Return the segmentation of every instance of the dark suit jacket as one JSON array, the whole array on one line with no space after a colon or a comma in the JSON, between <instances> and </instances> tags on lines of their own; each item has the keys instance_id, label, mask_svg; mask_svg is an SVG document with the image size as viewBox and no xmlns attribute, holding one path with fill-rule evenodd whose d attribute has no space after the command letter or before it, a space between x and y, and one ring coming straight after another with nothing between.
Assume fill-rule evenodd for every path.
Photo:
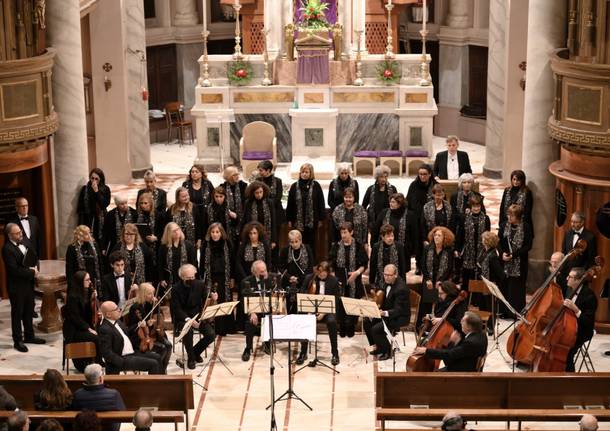
<instances>
[{"instance_id":1,"label":"dark suit jacket","mask_svg":"<svg viewBox=\"0 0 610 431\"><path fill-rule=\"evenodd\" d=\"M584 342L592 338L594 332L595 320L595 314L597 307L597 298L594 292L585 284L582 288L574 304L582 311L578 319L578 325L576 346L580 346Z\"/></svg>"},{"instance_id":2,"label":"dark suit jacket","mask_svg":"<svg viewBox=\"0 0 610 431\"><path fill-rule=\"evenodd\" d=\"M114 325L108 320L104 318L98 329L99 342L101 353L106 363L106 369L108 374L118 374L124 367L124 359L122 355L124 344L124 339ZM128 329L121 320L115 322L117 326L120 326L124 333L128 336ZM136 345L133 350L137 349Z\"/></svg>"},{"instance_id":3,"label":"dark suit jacket","mask_svg":"<svg viewBox=\"0 0 610 431\"><path fill-rule=\"evenodd\" d=\"M166 191L157 187L158 194L155 210L161 212L165 212L167 208L167 195ZM149 190L145 188L138 190L137 197L138 200L139 198L143 193L148 191Z\"/></svg>"},{"instance_id":4,"label":"dark suit jacket","mask_svg":"<svg viewBox=\"0 0 610 431\"><path fill-rule=\"evenodd\" d=\"M125 410L126 408L120 393L115 389L107 388L102 384L97 385L86 385L82 388L75 391L72 403L72 410L92 410L98 412L106 411ZM118 431L120 427L120 423L111 423L101 428L105 431L111 430Z\"/></svg>"},{"instance_id":5,"label":"dark suit jacket","mask_svg":"<svg viewBox=\"0 0 610 431\"><path fill-rule=\"evenodd\" d=\"M110 272L102 277L102 290L101 294L100 303L107 301L112 301L116 303L114 304L119 304L120 301L118 289L115 277L113 272ZM127 300L132 283L131 276L127 271L125 271L124 280L124 287L125 295L124 300Z\"/></svg>"},{"instance_id":6,"label":"dark suit jacket","mask_svg":"<svg viewBox=\"0 0 610 431\"><path fill-rule=\"evenodd\" d=\"M385 296L382 310L388 311L389 315L385 320L389 328L396 330L405 325L410 321L410 315L411 311L410 304L409 291L403 279L399 276L390 290L388 295ZM384 282L381 287L385 290L387 286Z\"/></svg>"},{"instance_id":7,"label":"dark suit jacket","mask_svg":"<svg viewBox=\"0 0 610 431\"><path fill-rule=\"evenodd\" d=\"M187 319L192 317L196 314L201 312L205 301L207 297L207 289L203 280L192 280L190 286L186 285L183 281L175 285L171 295L171 305L173 317L176 327L181 327Z\"/></svg>"},{"instance_id":8,"label":"dark suit jacket","mask_svg":"<svg viewBox=\"0 0 610 431\"><path fill-rule=\"evenodd\" d=\"M448 157L448 151L446 150L441 152L437 153L433 167L433 171L434 177L437 177L441 179L448 179L447 165ZM472 171L469 159L468 153L458 150L457 153L459 175L462 175L464 173L472 173Z\"/></svg>"},{"instance_id":9,"label":"dark suit jacket","mask_svg":"<svg viewBox=\"0 0 610 431\"><path fill-rule=\"evenodd\" d=\"M325 295L331 295L335 296L335 310L340 300L341 292L339 286L339 282L337 278L331 274L328 274L325 280ZM307 294L311 283L314 276L314 274L308 274L305 278L301 286L300 293L303 293ZM315 283L316 287L315 294L320 294L320 280L321 279L317 278Z\"/></svg>"},{"instance_id":10,"label":"dark suit jacket","mask_svg":"<svg viewBox=\"0 0 610 431\"><path fill-rule=\"evenodd\" d=\"M488 341L485 333L482 331L478 333L472 333L468 336L464 338L458 343L445 349L426 349L426 356L430 358L443 360L446 366L446 371L460 372L461 371L476 371L478 359L486 354Z\"/></svg>"},{"instance_id":11,"label":"dark suit jacket","mask_svg":"<svg viewBox=\"0 0 610 431\"><path fill-rule=\"evenodd\" d=\"M62 310L63 324L63 332L64 338L67 343L72 342L74 337L77 332L85 332L92 326L90 325L92 316L90 304L84 303L77 295L68 295L65 305Z\"/></svg>"},{"instance_id":12,"label":"dark suit jacket","mask_svg":"<svg viewBox=\"0 0 610 431\"><path fill-rule=\"evenodd\" d=\"M28 219L30 227L30 237L26 236L22 223L18 214L14 214L7 222L11 222L17 224L21 229L24 234L23 239L24 244L29 248L33 248L33 249L38 257L42 256L41 255L42 241L42 234L40 224L38 219L36 216L28 214Z\"/></svg>"},{"instance_id":13,"label":"dark suit jacket","mask_svg":"<svg viewBox=\"0 0 610 431\"><path fill-rule=\"evenodd\" d=\"M30 267L35 266L38 261L36 253L31 248L27 248L27 252L25 256L21 251L18 246L14 245L7 237L1 251L4 262L6 271L6 284L9 294L17 294L28 289L33 289L35 280L34 272Z\"/></svg>"},{"instance_id":14,"label":"dark suit jacket","mask_svg":"<svg viewBox=\"0 0 610 431\"><path fill-rule=\"evenodd\" d=\"M583 253L567 263L568 268L581 267L587 269L593 265L597 252L596 238L592 231L585 228L580 236L580 239L586 240L587 246ZM573 241L575 233L571 228L565 235L562 244L562 253L567 254L573 249Z\"/></svg>"}]
</instances>

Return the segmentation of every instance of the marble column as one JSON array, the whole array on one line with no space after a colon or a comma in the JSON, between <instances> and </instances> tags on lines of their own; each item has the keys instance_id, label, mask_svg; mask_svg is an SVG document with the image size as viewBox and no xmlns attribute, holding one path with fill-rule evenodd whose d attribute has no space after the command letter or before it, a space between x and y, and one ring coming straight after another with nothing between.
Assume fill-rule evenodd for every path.
<instances>
[{"instance_id":1,"label":"marble column","mask_svg":"<svg viewBox=\"0 0 610 431\"><path fill-rule=\"evenodd\" d=\"M447 17L447 25L452 28L468 28L471 26L470 19L470 5L473 0L449 0L449 13Z\"/></svg>"},{"instance_id":2,"label":"marble column","mask_svg":"<svg viewBox=\"0 0 610 431\"><path fill-rule=\"evenodd\" d=\"M533 248L529 255L530 261L530 286L538 286L542 277L543 269L553 250L554 190L554 178L548 171L549 165L558 158L558 148L547 135L547 123L552 111L554 100L554 80L550 65L550 55L556 49L565 45L566 32L567 0L558 0L546 2L532 0L529 4L527 58L522 167L527 176L527 183L534 195L534 207L533 214L535 237Z\"/></svg>"},{"instance_id":3,"label":"marble column","mask_svg":"<svg viewBox=\"0 0 610 431\"><path fill-rule=\"evenodd\" d=\"M283 26L292 20L284 22L285 16L285 11L279 18L275 11L282 11L282 0L265 0L264 8L265 12L264 19L264 28L270 32L267 36L267 50L271 58L274 58L280 51L282 46L284 33L283 30ZM286 8L292 10L291 6L290 8Z\"/></svg>"},{"instance_id":4,"label":"marble column","mask_svg":"<svg viewBox=\"0 0 610 431\"><path fill-rule=\"evenodd\" d=\"M175 0L175 6L174 25L180 27L189 26L193 26L198 24L198 20L197 11L196 7L195 0Z\"/></svg>"},{"instance_id":5,"label":"marble column","mask_svg":"<svg viewBox=\"0 0 610 431\"><path fill-rule=\"evenodd\" d=\"M354 29L352 25L352 1L339 1L339 20L343 27L342 54L342 58L346 59L350 58L351 52L352 40L355 40Z\"/></svg>"},{"instance_id":6,"label":"marble column","mask_svg":"<svg viewBox=\"0 0 610 431\"><path fill-rule=\"evenodd\" d=\"M143 2L139 0L125 0L126 34L126 45L129 50L126 57L127 69L127 87L129 120L128 124L130 159L133 177L141 177L147 169L151 169L148 114L148 100L143 100L142 89L147 87L146 46Z\"/></svg>"},{"instance_id":7,"label":"marble column","mask_svg":"<svg viewBox=\"0 0 610 431\"><path fill-rule=\"evenodd\" d=\"M361 49L363 53L366 53L366 35L365 31L366 17L366 0L353 0L353 7L351 15L353 25L351 31L351 37L347 38L352 41L350 50L355 58L358 43L356 35L354 33L355 30L363 30L361 42Z\"/></svg>"},{"instance_id":8,"label":"marble column","mask_svg":"<svg viewBox=\"0 0 610 431\"><path fill-rule=\"evenodd\" d=\"M78 0L48 2L46 8L47 42L57 50L53 68L52 85L54 108L59 117L60 126L53 139L53 147L55 194L55 218L57 225L57 234L58 256L64 256L67 245L72 241L72 232L77 222L76 212L78 192L81 186L86 182L88 175L88 160L82 59L81 44L80 9Z\"/></svg>"},{"instance_id":9,"label":"marble column","mask_svg":"<svg viewBox=\"0 0 610 431\"><path fill-rule=\"evenodd\" d=\"M502 170L503 156L504 113L506 54L506 9L510 5L503 0L491 0L489 19L488 63L487 86L487 110L485 143L486 149L484 172L487 177L499 178Z\"/></svg>"}]
</instances>

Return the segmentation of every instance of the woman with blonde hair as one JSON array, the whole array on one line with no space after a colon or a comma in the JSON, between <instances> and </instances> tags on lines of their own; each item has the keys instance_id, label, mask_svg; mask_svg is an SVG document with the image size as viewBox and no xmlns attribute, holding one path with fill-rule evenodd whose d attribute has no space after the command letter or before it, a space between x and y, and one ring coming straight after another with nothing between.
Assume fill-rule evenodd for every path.
<instances>
[{"instance_id":1,"label":"woman with blonde hair","mask_svg":"<svg viewBox=\"0 0 610 431\"><path fill-rule=\"evenodd\" d=\"M121 233L121 239L115 247L113 251L119 250L125 258L125 270L131 275L132 283L138 284L148 281L154 281L153 276L153 270L152 255L148 247L142 241L136 225L132 223L126 223Z\"/></svg>"},{"instance_id":2,"label":"woman with blonde hair","mask_svg":"<svg viewBox=\"0 0 610 431\"><path fill-rule=\"evenodd\" d=\"M232 211L236 214L238 220L242 220L244 212L244 206L246 198L246 191L247 183L240 179L240 174L238 168L234 166L229 166L224 169L223 176L225 182L221 185L224 187L226 194L226 201L229 208Z\"/></svg>"},{"instance_id":3,"label":"woman with blonde hair","mask_svg":"<svg viewBox=\"0 0 610 431\"><path fill-rule=\"evenodd\" d=\"M193 243L185 239L184 233L178 224L174 222L170 222L165 227L160 246L157 260L158 276L159 281L162 287L172 286L180 282L178 272L180 267L187 263L197 266L197 254Z\"/></svg>"},{"instance_id":4,"label":"woman with blonde hair","mask_svg":"<svg viewBox=\"0 0 610 431\"><path fill-rule=\"evenodd\" d=\"M491 281L498 286L503 286L505 276L499 254L498 248L500 241L497 233L492 231L484 231L481 236L481 241L483 246L477 258L477 271L479 278L483 277ZM492 312L489 319L487 327L488 333L493 331L494 321L497 310L492 310L492 300L491 295L486 295L479 301L482 310Z\"/></svg>"},{"instance_id":5,"label":"woman with blonde hair","mask_svg":"<svg viewBox=\"0 0 610 431\"><path fill-rule=\"evenodd\" d=\"M67 247L65 259L65 271L68 288L67 291L69 295L72 288L72 283L74 275L78 270L86 271L90 274L92 283L95 289L99 292L101 286L102 274L102 266L101 253L97 243L93 237L90 228L85 225L78 225L73 232L73 242Z\"/></svg>"},{"instance_id":6,"label":"woman with blonde hair","mask_svg":"<svg viewBox=\"0 0 610 431\"><path fill-rule=\"evenodd\" d=\"M41 390L34 394L34 402L36 410L47 411L61 411L68 410L72 404L73 395L62 375L60 372L54 369L47 369L43 376Z\"/></svg>"}]
</instances>

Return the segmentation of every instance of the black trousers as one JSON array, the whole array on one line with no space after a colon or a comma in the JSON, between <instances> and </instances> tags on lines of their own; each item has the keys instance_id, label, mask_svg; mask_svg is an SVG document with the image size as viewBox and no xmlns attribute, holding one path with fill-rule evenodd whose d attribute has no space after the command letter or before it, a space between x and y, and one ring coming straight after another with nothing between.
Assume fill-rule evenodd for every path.
<instances>
[{"instance_id":1,"label":"black trousers","mask_svg":"<svg viewBox=\"0 0 610 431\"><path fill-rule=\"evenodd\" d=\"M574 359L578 351L582 345L591 339L591 337L585 336L578 336L574 346L568 353L566 360L566 372L575 372L575 361Z\"/></svg>"},{"instance_id":2,"label":"black trousers","mask_svg":"<svg viewBox=\"0 0 610 431\"><path fill-rule=\"evenodd\" d=\"M337 301L337 312L336 317L338 325L340 329L340 333L341 337L353 337L355 332L355 328L357 320L357 316L348 315L346 312L342 301Z\"/></svg>"},{"instance_id":3,"label":"black trousers","mask_svg":"<svg viewBox=\"0 0 610 431\"><path fill-rule=\"evenodd\" d=\"M383 324L382 319L372 319L364 318L364 328L367 338L369 345L376 345L376 350L381 354L389 354L391 347L390 343L387 338ZM392 331L396 328L388 327L389 330Z\"/></svg>"},{"instance_id":4,"label":"black trousers","mask_svg":"<svg viewBox=\"0 0 610 431\"><path fill-rule=\"evenodd\" d=\"M171 356L172 350L172 344L166 337L158 339L154 344L153 351L160 356L162 369L162 373L166 374L169 361Z\"/></svg>"},{"instance_id":5,"label":"black trousers","mask_svg":"<svg viewBox=\"0 0 610 431\"><path fill-rule=\"evenodd\" d=\"M253 339L255 335L260 335L260 323L263 317L263 314L257 314L259 323L258 325L253 325L248 314L246 314L245 319L244 329L246 337L246 349L252 350L253 346Z\"/></svg>"},{"instance_id":6,"label":"black trousers","mask_svg":"<svg viewBox=\"0 0 610 431\"><path fill-rule=\"evenodd\" d=\"M23 340L23 338L30 339L34 337L34 332L32 318L33 320L34 298L34 287L32 283L31 288L17 290L13 289L9 289L9 297L11 308L11 317L12 337L14 342L18 342ZM23 325L23 332L22 329L22 323Z\"/></svg>"},{"instance_id":7,"label":"black trousers","mask_svg":"<svg viewBox=\"0 0 610 431\"><path fill-rule=\"evenodd\" d=\"M331 346L331 352L333 356L338 356L337 333L337 320L335 314L326 314L322 320L326 325L329 335ZM301 353L306 353L308 348L308 342L306 341L301 343Z\"/></svg>"},{"instance_id":8,"label":"black trousers","mask_svg":"<svg viewBox=\"0 0 610 431\"><path fill-rule=\"evenodd\" d=\"M123 371L127 370L130 371L146 371L150 374L163 374L162 360L160 355L151 351L143 353L139 352L124 357Z\"/></svg>"},{"instance_id":9,"label":"black trousers","mask_svg":"<svg viewBox=\"0 0 610 431\"><path fill-rule=\"evenodd\" d=\"M216 335L213 327L207 322L202 322L198 330L204 336L193 346L193 334L196 329L192 327L182 340L189 361L195 359L195 357L200 356L203 352L214 340Z\"/></svg>"},{"instance_id":10,"label":"black trousers","mask_svg":"<svg viewBox=\"0 0 610 431\"><path fill-rule=\"evenodd\" d=\"M523 275L519 277L506 277L504 286L503 293L508 301L515 310L519 313L525 307L526 301L526 279ZM501 305L501 311L508 316L509 313L505 306ZM512 317L512 313L510 313L510 317Z\"/></svg>"}]
</instances>

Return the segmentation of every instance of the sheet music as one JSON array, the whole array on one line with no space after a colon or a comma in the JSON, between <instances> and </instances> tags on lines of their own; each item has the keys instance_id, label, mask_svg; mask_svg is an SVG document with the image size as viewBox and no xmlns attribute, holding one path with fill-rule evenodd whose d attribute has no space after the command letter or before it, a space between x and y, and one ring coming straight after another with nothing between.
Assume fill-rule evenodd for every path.
<instances>
[{"instance_id":1,"label":"sheet music","mask_svg":"<svg viewBox=\"0 0 610 431\"><path fill-rule=\"evenodd\" d=\"M511 304L505 298L497 285L492 282L484 277L481 277L491 294L501 301L509 310L512 313L519 319L529 324L521 314L513 308Z\"/></svg>"},{"instance_id":2,"label":"sheet music","mask_svg":"<svg viewBox=\"0 0 610 431\"><path fill-rule=\"evenodd\" d=\"M315 341L316 337L316 316L312 314L305 314L301 315L295 314L290 315L273 315L273 325L274 339L277 341L300 341L304 340ZM261 336L264 342L269 341L269 316L264 316L262 324Z\"/></svg>"}]
</instances>

